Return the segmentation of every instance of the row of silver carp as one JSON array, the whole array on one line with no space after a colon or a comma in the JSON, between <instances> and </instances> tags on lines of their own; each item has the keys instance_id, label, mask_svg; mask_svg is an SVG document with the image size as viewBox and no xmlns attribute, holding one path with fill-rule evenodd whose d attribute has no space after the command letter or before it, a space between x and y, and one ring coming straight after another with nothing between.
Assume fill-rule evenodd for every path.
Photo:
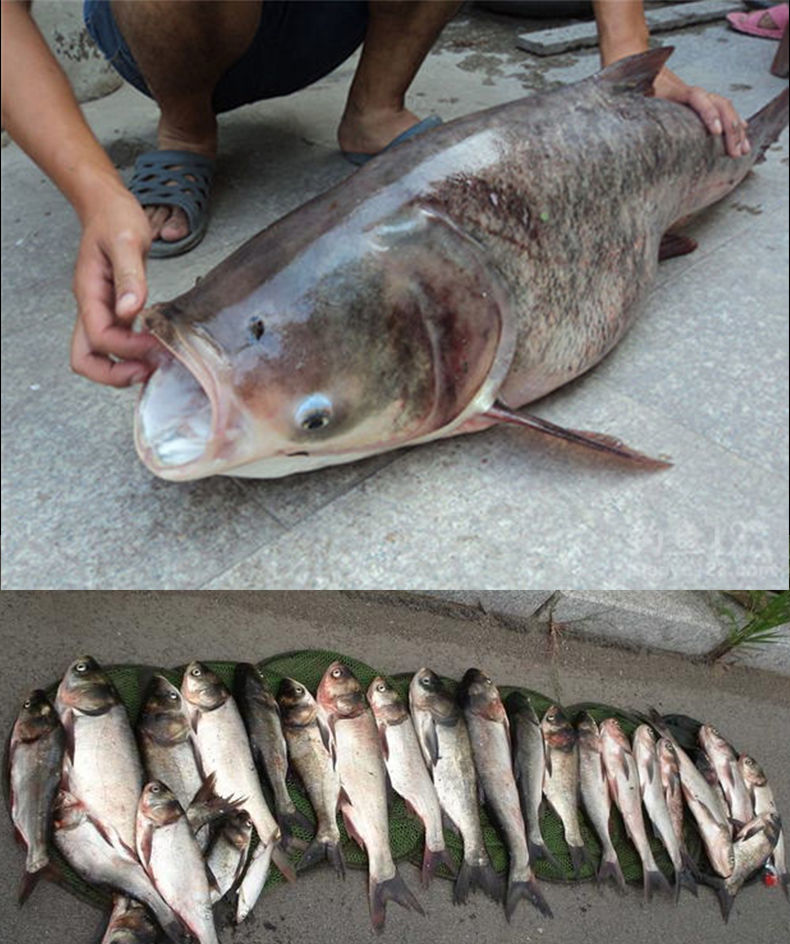
<instances>
[{"instance_id":1,"label":"row of silver carp","mask_svg":"<svg viewBox=\"0 0 790 944\"><path fill-rule=\"evenodd\" d=\"M636 728L630 743L615 717L598 723L586 713L573 726L559 706L550 706L539 719L529 698L513 691L505 706L493 681L477 669L468 670L454 696L432 670L421 668L410 682L408 707L386 679L377 676L365 693L350 669L339 660L328 666L314 698L303 683L284 678L275 699L254 665L238 665L233 695L216 674L199 661L188 665L179 691L161 674L152 677L135 730L112 682L93 659L82 656L67 669L52 705L40 689L26 699L14 726L9 747L11 816L28 855L20 899L26 898L40 873L54 868L49 859L50 841L83 880L116 893L103 944L153 944L161 928L172 941L217 944L213 905L235 894L235 921L243 921L258 900L272 863L291 881L296 873L285 850L301 852L298 869L325 859L345 874L337 812L341 810L348 833L367 851L371 920L377 931L383 927L389 899L422 913L422 908L399 874L389 846L387 780L424 824L423 885L442 864L455 875L454 899L462 903L474 887L503 902L509 920L521 898L551 916L530 864L541 858L556 863L541 834L539 809L545 799L560 818L576 875L589 863L579 823L579 798L602 846L597 880L626 885L608 827L613 800L643 863L645 897L660 889L676 897L682 884L695 893L700 876L684 845L684 808L690 810L714 873L704 879L715 887L726 919L733 899L745 880L762 868L787 890L784 839L770 786L757 762L733 749L709 724L699 728L700 753L696 765L677 743L658 716ZM510 857L506 882L495 871L484 843L478 803L482 795L502 834ZM675 870L674 892L656 864L648 838L643 807ZM316 816L313 824L295 806L285 783L289 763L303 784ZM463 838L463 859L458 869L445 846L444 822ZM314 837L308 845L293 834L297 825ZM271 790L272 812L262 789L261 771Z\"/></svg>"}]
</instances>

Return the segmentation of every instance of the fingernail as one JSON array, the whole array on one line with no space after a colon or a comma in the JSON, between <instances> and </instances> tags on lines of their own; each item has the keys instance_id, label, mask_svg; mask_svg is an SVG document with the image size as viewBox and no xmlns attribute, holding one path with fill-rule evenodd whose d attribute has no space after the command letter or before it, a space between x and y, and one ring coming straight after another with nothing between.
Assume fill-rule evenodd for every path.
<instances>
[{"instance_id":1,"label":"fingernail","mask_svg":"<svg viewBox=\"0 0 790 944\"><path fill-rule=\"evenodd\" d=\"M713 133L719 135L723 133L723 128L720 120L718 118L714 120L713 129Z\"/></svg>"},{"instance_id":2,"label":"fingernail","mask_svg":"<svg viewBox=\"0 0 790 944\"><path fill-rule=\"evenodd\" d=\"M117 304L118 308L126 308L133 307L137 301L136 295L132 292L125 292L119 299Z\"/></svg>"},{"instance_id":3,"label":"fingernail","mask_svg":"<svg viewBox=\"0 0 790 944\"><path fill-rule=\"evenodd\" d=\"M745 138L742 143L741 149L744 154L750 153L751 149L750 142Z\"/></svg>"},{"instance_id":4,"label":"fingernail","mask_svg":"<svg viewBox=\"0 0 790 944\"><path fill-rule=\"evenodd\" d=\"M134 384L141 383L147 379L149 372L145 370L141 370L133 374L131 378L131 383Z\"/></svg>"}]
</instances>

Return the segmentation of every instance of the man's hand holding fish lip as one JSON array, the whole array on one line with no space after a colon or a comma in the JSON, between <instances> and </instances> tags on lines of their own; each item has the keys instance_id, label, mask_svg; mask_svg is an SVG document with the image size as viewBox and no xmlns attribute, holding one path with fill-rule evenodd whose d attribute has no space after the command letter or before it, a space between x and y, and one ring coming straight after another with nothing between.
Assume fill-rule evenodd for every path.
<instances>
[{"instance_id":1,"label":"man's hand holding fish lip","mask_svg":"<svg viewBox=\"0 0 790 944\"><path fill-rule=\"evenodd\" d=\"M163 216L159 209L146 213L124 187L118 174L84 120L69 85L28 12L26 0L3 0L3 123L11 135L63 192L79 215L83 230L73 284L79 310L72 339L71 364L73 371L99 383L121 387L145 381L154 369L151 359L159 343L149 335L132 331L132 323L143 307L147 293L145 261L152 240L182 211ZM728 100L688 85L664 68L656 82L656 95L686 104L699 113L711 133L723 133L730 156L746 153L745 125ZM648 47L642 0L598 0L595 5L605 63ZM412 79L444 23L455 11L457 4L426 3L433 21L427 33L412 39ZM351 123L354 99L351 93L338 136L344 149L358 146ZM357 91L364 99L377 65L374 61L366 74L356 74ZM415 117L403 107L393 116L395 135ZM166 5L134 4L135 8L148 7L148 15L158 15ZM167 236L174 240L182 234L174 221ZM611 42L606 38L618 24Z\"/></svg>"}]
</instances>

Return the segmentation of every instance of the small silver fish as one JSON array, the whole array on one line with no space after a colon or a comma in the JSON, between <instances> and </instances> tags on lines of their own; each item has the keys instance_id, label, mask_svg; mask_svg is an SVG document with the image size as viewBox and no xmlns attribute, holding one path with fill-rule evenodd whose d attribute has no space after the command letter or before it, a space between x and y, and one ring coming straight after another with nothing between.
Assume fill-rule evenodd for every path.
<instances>
[{"instance_id":1,"label":"small silver fish","mask_svg":"<svg viewBox=\"0 0 790 944\"><path fill-rule=\"evenodd\" d=\"M743 754L739 757L738 764L745 782L750 793L756 815L778 814L773 792L767 777L762 768L750 755ZM784 834L780 821L779 832L771 860L778 880L786 896L790 897L788 887L789 883Z\"/></svg>"}]
</instances>

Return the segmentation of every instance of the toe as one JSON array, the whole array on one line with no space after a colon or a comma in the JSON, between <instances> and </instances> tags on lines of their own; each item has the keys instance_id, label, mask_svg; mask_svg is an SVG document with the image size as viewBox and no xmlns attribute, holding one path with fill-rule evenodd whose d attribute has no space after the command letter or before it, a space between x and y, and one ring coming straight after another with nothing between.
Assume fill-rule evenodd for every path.
<instances>
[{"instance_id":1,"label":"toe","mask_svg":"<svg viewBox=\"0 0 790 944\"><path fill-rule=\"evenodd\" d=\"M186 237L189 233L189 226L187 216L181 208L173 207L168 218L162 227L160 235L163 240L168 241L175 241Z\"/></svg>"}]
</instances>

